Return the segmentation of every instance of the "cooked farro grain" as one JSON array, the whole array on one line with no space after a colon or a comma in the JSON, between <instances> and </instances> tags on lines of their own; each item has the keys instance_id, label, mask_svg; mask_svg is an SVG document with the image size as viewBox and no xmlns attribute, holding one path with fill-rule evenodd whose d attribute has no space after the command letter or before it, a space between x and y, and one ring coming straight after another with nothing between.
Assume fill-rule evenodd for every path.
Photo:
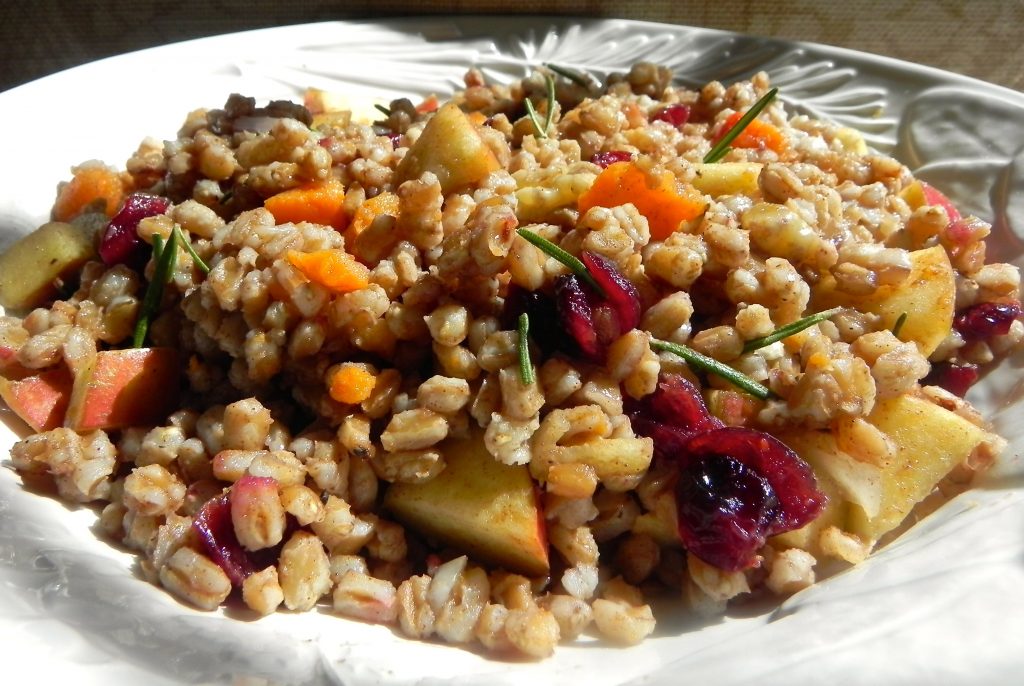
<instances>
[{"instance_id":1,"label":"cooked farro grain","mask_svg":"<svg viewBox=\"0 0 1024 686\"><path fill-rule=\"evenodd\" d=\"M331 583L329 571L329 559L320 540L310 532L296 531L282 547L277 568L285 606L292 610L304 611L312 609L320 598L331 590Z\"/></svg>"},{"instance_id":2,"label":"cooked farro grain","mask_svg":"<svg viewBox=\"0 0 1024 686\"><path fill-rule=\"evenodd\" d=\"M232 590L231 582L219 566L201 554L190 548L183 547L176 550L159 570L159 578L162 585L172 593L201 609L213 610L223 602Z\"/></svg>"}]
</instances>

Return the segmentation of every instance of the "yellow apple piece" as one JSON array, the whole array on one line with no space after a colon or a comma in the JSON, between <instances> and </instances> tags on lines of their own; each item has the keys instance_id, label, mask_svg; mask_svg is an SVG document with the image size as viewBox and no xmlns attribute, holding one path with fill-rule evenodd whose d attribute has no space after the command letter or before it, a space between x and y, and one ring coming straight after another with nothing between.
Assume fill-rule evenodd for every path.
<instances>
[{"instance_id":1,"label":"yellow apple piece","mask_svg":"<svg viewBox=\"0 0 1024 686\"><path fill-rule=\"evenodd\" d=\"M900 191L899 195L908 205L913 211L927 204L924 192L924 186L919 180L915 180L906 186Z\"/></svg>"},{"instance_id":2,"label":"yellow apple piece","mask_svg":"<svg viewBox=\"0 0 1024 686\"><path fill-rule=\"evenodd\" d=\"M826 462L839 452L834 438L830 433L810 430L800 430L776 436L810 465L814 473L818 488L827 496L828 502L822 513L803 527L771 537L769 541L777 548L799 548L807 551L820 559L824 554L819 545L820 535L830 525L845 530L847 526L849 504L840 486L830 475Z\"/></svg>"},{"instance_id":3,"label":"yellow apple piece","mask_svg":"<svg viewBox=\"0 0 1024 686\"><path fill-rule=\"evenodd\" d=\"M114 429L135 426L152 426L163 420L176 408L179 383L178 352L172 348L138 348L123 350L100 351L90 368L81 370L76 375L64 423L66 427L82 432L98 429Z\"/></svg>"},{"instance_id":4,"label":"yellow apple piece","mask_svg":"<svg viewBox=\"0 0 1024 686\"><path fill-rule=\"evenodd\" d=\"M96 255L93 236L77 226L62 222L48 222L11 245L0 256L0 305L7 309L25 309L33 307L56 294L59 281L71 274Z\"/></svg>"},{"instance_id":5,"label":"yellow apple piece","mask_svg":"<svg viewBox=\"0 0 1024 686\"><path fill-rule=\"evenodd\" d=\"M878 513L871 517L858 506L851 506L850 530L870 541L874 541L900 524L915 505L931 493L938 483L957 465L963 462L990 435L986 431L953 412L915 396L905 395L878 401L868 420L892 439L897 447L897 453L891 463L882 467L882 498Z\"/></svg>"},{"instance_id":6,"label":"yellow apple piece","mask_svg":"<svg viewBox=\"0 0 1024 686\"><path fill-rule=\"evenodd\" d=\"M516 214L520 224L542 222L559 209L574 206L581 194L591 187L597 175L589 172L559 174L545 180L538 185L520 185L516 191L517 205ZM523 173L518 172L513 175L518 184L529 178L529 172Z\"/></svg>"},{"instance_id":7,"label":"yellow apple piece","mask_svg":"<svg viewBox=\"0 0 1024 686\"><path fill-rule=\"evenodd\" d=\"M306 89L303 100L305 106L314 117L313 124L314 128L323 123L344 127L351 121L359 123L368 124L382 117L382 112L375 107L376 100L367 96L353 95L338 91L329 91L312 87Z\"/></svg>"},{"instance_id":8,"label":"yellow apple piece","mask_svg":"<svg viewBox=\"0 0 1024 686\"><path fill-rule=\"evenodd\" d=\"M868 147L861 133L855 129L847 127L839 127L835 132L835 137L846 151L861 155L868 153Z\"/></svg>"},{"instance_id":9,"label":"yellow apple piece","mask_svg":"<svg viewBox=\"0 0 1024 686\"><path fill-rule=\"evenodd\" d=\"M915 342L923 355L929 356L949 334L952 328L955 299L955 285L954 272L944 248L937 246L910 252L911 274L902 283L892 286L881 286L872 294L865 296L852 295L838 290L835 281L830 275L823 278L816 288L813 307L817 311L842 306L880 315L884 328L891 329L904 312L907 316L899 334L901 340Z\"/></svg>"},{"instance_id":10,"label":"yellow apple piece","mask_svg":"<svg viewBox=\"0 0 1024 686\"><path fill-rule=\"evenodd\" d=\"M466 438L446 440L439 447L447 466L436 478L423 483L394 483L389 487L383 504L395 517L413 530L466 553L476 559L533 577L544 576L550 571L545 523L534 483L525 465L510 466L499 463L488 453L484 445L482 432L474 431Z\"/></svg>"},{"instance_id":11,"label":"yellow apple piece","mask_svg":"<svg viewBox=\"0 0 1024 686\"><path fill-rule=\"evenodd\" d=\"M494 154L481 137L475 126L456 104L448 103L439 109L429 121L396 170L396 185L408 180L419 178L424 172L429 171L436 175L445 196L457 189L475 185L501 166Z\"/></svg>"},{"instance_id":12,"label":"yellow apple piece","mask_svg":"<svg viewBox=\"0 0 1024 686\"><path fill-rule=\"evenodd\" d=\"M701 193L714 197L737 194L755 195L759 193L758 179L763 166L759 163L747 162L717 162L719 163L697 164L696 169L696 174L691 183Z\"/></svg>"}]
</instances>

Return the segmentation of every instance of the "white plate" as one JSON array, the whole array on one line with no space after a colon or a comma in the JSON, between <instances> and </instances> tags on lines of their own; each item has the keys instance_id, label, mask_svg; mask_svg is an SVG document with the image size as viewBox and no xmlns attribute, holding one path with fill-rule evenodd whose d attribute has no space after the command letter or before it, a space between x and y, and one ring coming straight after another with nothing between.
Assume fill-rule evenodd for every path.
<instances>
[{"instance_id":1,"label":"white plate","mask_svg":"<svg viewBox=\"0 0 1024 686\"><path fill-rule=\"evenodd\" d=\"M596 641L564 647L543 663L500 663L461 649L405 641L386 629L350 622L325 613L279 614L257 621L188 609L137 577L131 557L102 542L93 534L94 512L25 491L13 470L0 469L0 647L5 671L48 683L64 677L78 684L276 683L313 684L541 684L574 682L592 686L629 683L827 683L1010 683L1024 665L1024 469L1019 456L1024 440L1018 358L971 392L1012 444L1005 461L983 486L952 502L864 564L789 599L777 610L740 614L706 625L679 614L662 618L656 636L634 649L609 649ZM172 138L188 109L219 106L231 91L263 98L299 96L306 85L342 90L377 99L451 93L471 64L499 81L523 76L531 65L547 62L604 73L643 59L668 64L685 84L738 80L766 69L789 107L858 127L875 147L895 155L948 193L964 209L994 221L991 254L1020 265L1024 260L1024 95L944 72L836 48L747 37L717 31L636 22L500 19L490 17L379 23L324 23L229 35L158 48L89 64L0 94L4 122L0 175L0 247L45 220L57 184L74 164L94 157L121 166L145 135ZM0 425L0 455L16 438Z\"/></svg>"}]
</instances>

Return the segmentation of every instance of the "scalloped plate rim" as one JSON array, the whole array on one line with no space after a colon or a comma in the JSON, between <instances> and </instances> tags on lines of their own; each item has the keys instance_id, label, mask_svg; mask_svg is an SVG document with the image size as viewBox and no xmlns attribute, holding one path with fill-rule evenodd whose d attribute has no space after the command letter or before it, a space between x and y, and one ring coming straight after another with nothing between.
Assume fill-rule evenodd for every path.
<instances>
[{"instance_id":1,"label":"scalloped plate rim","mask_svg":"<svg viewBox=\"0 0 1024 686\"><path fill-rule=\"evenodd\" d=\"M194 48L212 50L215 46L260 37L307 34L319 36L335 27L373 26L392 32L421 33L435 27L453 27L460 36L447 39L453 43L489 41L496 46L503 38L487 38L483 25L508 25L521 33L532 28L541 38L553 29L563 31L570 27L581 26L583 31L610 26L692 36L710 36L739 43L746 41L777 48L777 56L789 51L803 51L808 58L832 60L838 64L877 72L875 79L893 71L906 79L927 85L970 85L979 92L1000 97L1024 108L1024 94L967 76L901 60L807 41L795 41L739 34L723 30L623 19L509 15L438 15L394 20L369 19L354 21L330 21L294 24L205 37L154 47L101 59L21 85L0 94L0 104L26 97L69 79L82 78L127 64L126 60L150 60L172 55ZM55 550L45 537L27 542L24 548L4 549L4 534L0 532L0 606L18 609L28 614L0 614L0 637L8 637L7 648L11 648L10 638L21 638L19 658L46 657L50 668L68 667L79 683L111 683L107 675L113 674L125 684L139 674L154 678L154 664L137 664L141 656L123 656L123 661L103 662L113 654L102 646L102 640L119 634L79 637L82 643L51 651L46 645L39 651L25 643L24 634L16 630L34 626L45 627L43 635L71 640L74 631L61 624L62 612L69 612L82 600L61 595L82 581L67 577L63 570L52 568L53 560L77 553L79 549ZM296 655L297 662L310 670L309 675L317 683L338 680L354 683L407 683L395 676L395 672L361 670L358 660L345 660L364 647L360 642L324 645L322 636L312 657L307 651ZM89 517L81 510L70 510L61 504L20 488L9 469L0 474L0 494L10 496L0 500L0 522L20 505L58 518L59 535L70 541L82 533L82 523ZM415 655L436 654L463 664L474 664L494 678L496 683L516 683L526 679L538 683L572 672L567 670L574 662L552 662L556 671L551 673L544 665L509 665L497 662L475 662L456 648L427 646L402 642L403 650ZM783 613L750 623L748 618L731 619L724 624L707 626L695 633L669 640L684 642L686 649L684 659L698 660L701 655L714 656L719 645L713 638L732 632L760 631L768 637L777 637L789 618ZM149 616L177 617L187 628L194 625L239 628L238 624L224 619L225 612L204 614L180 606L157 589L148 586L132 575L125 575L114 568L113 582L141 592L141 596L158 596ZM1014 515L1024 511L1020 482L1014 482L1007 491L983 489L976 492L980 507L961 500L954 501L959 509L979 517L997 518L1009 512ZM633 660L663 658L653 671L623 674L626 680L653 679L659 683L671 683L679 660L662 655L661 643L652 642L624 652L608 652L612 664L622 664L621 656L630 656ZM854 572L870 577L898 571L903 551L912 550L920 537L900 538L900 545L887 547L879 554L894 566L870 563ZM280 630L301 628L302 616L283 615L279 622L243 624L245 634L270 646ZM700 672L738 683L750 676L764 675L765 669L736 660L728 661L729 673L718 672L724 663L698 664L696 674ZM104 560L118 558L123 555L98 539L79 541L87 563L104 564ZM864 672L850 680L863 684L873 675L899 676L898 671L888 672L884 666L862 665ZM997 415L1007 423L1017 447L1024 441L1023 431L1013 427L1010 409L1004 409ZM54 616L32 616L31 605L33 601L53 604ZM789 677L808 673L789 659L778 663ZM825 592L835 584L850 584L852 574L835 576L820 587ZM10 585L21 582L29 593L20 598L9 593ZM567 650L570 655L587 655L593 643ZM1019 456L1008 465L1014 475L1024 473ZM1010 552L1024 550L1020 538L1008 538ZM442 683L436 679L420 675L408 683ZM238 64L226 60L215 67L230 72ZM1020 591L1008 598L1024 608ZM944 526L943 519L929 519L932 528ZM33 520L29 522L31 529L51 523ZM109 669L93 681L88 680L105 667ZM468 674L461 682L471 683L474 675ZM797 602L786 601L787 612ZM119 618L130 625L131 615ZM0 195L0 214L3 210L4 197ZM174 637L180 642L188 639L186 635ZM21 557L31 556L27 567ZM801 612L811 612L814 608L801 607ZM1018 652L1016 665L1024 663ZM142 643L146 637L140 634L137 640ZM825 668L836 670L830 661ZM960 526L969 520L957 519ZM385 650L394 645L385 641ZM10 567L19 562L23 567ZM141 667L137 674L131 670Z\"/></svg>"}]
</instances>

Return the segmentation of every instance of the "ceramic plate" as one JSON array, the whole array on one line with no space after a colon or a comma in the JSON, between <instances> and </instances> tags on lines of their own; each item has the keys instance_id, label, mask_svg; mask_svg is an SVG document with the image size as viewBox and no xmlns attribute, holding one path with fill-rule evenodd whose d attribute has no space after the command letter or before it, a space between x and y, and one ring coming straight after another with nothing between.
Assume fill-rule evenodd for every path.
<instances>
[{"instance_id":1,"label":"ceramic plate","mask_svg":"<svg viewBox=\"0 0 1024 686\"><path fill-rule=\"evenodd\" d=\"M131 557L96 538L94 512L24 490L9 463L0 472L0 647L6 674L71 684L488 684L619 684L730 683L1007 683L1020 674L1024 628L1024 423L1018 358L972 389L972 397L1011 442L1005 460L982 485L949 503L867 561L787 600L780 607L739 611L709 624L670 612L662 617L655 636L633 649L611 649L594 640L560 648L552 659L539 663L502 663L456 648L405 641L385 628L347 621L323 612L275 615L255 622L226 612L195 612L141 579ZM346 91L367 102L450 93L470 65L501 81L523 76L533 65L548 62L604 74L643 59L670 65L681 83L730 82L766 70L789 108L857 127L878 150L890 152L949 194L960 207L994 222L989 255L1024 266L1024 94L932 69L819 45L762 39L709 30L635 22L504 19L489 17L378 23L323 23L236 34L163 47L92 63L0 94L6 124L0 145L0 247L45 221L55 188L73 164L95 157L120 167L145 135L172 139L189 109L219 106L231 91L266 98L299 97L306 86ZM16 434L0 425L0 455L5 455Z\"/></svg>"}]
</instances>

